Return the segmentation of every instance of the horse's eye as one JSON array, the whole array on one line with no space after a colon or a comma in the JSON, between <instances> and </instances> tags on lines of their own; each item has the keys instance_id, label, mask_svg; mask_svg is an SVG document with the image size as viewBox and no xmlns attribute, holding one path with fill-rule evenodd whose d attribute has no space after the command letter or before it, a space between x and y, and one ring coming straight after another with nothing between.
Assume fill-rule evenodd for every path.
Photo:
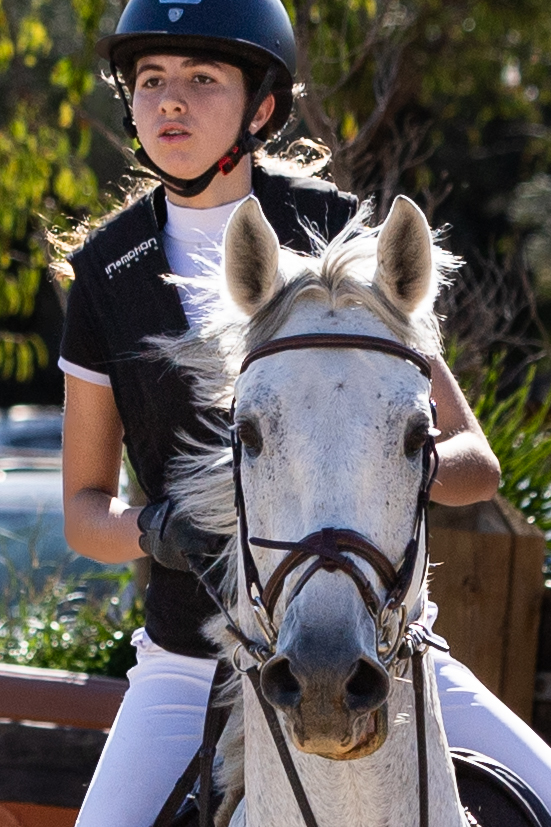
<instances>
[{"instance_id":1,"label":"horse's eye","mask_svg":"<svg viewBox=\"0 0 551 827\"><path fill-rule=\"evenodd\" d=\"M259 428L249 420L244 420L236 424L236 431L247 455L252 458L258 457L262 450L263 445L262 438Z\"/></svg>"},{"instance_id":2,"label":"horse's eye","mask_svg":"<svg viewBox=\"0 0 551 827\"><path fill-rule=\"evenodd\" d=\"M423 447L428 437L428 428L426 424L420 424L418 423L408 430L404 439L404 451L407 458L412 459L416 457L416 456Z\"/></svg>"}]
</instances>

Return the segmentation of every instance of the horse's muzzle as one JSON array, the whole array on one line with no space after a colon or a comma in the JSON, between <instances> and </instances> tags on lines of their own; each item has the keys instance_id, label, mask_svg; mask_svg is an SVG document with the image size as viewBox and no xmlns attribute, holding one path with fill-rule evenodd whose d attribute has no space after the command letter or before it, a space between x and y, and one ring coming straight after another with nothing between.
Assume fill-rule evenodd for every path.
<instances>
[{"instance_id":1,"label":"horse's muzzle","mask_svg":"<svg viewBox=\"0 0 551 827\"><path fill-rule=\"evenodd\" d=\"M269 702L284 713L288 730L295 744L300 750L338 760L351 760L373 752L383 744L387 733L386 701L390 686L389 676L383 666L364 656L347 665L341 661L316 663L315 659L295 661L284 654L274 656L263 668L261 676L262 691Z\"/></svg>"}]
</instances>

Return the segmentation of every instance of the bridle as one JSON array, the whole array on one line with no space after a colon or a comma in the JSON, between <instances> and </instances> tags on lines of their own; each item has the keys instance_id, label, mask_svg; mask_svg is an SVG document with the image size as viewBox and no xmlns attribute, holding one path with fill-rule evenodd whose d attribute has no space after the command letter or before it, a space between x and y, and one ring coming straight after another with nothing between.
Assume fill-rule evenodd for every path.
<instances>
[{"instance_id":1,"label":"bridle","mask_svg":"<svg viewBox=\"0 0 551 827\"><path fill-rule=\"evenodd\" d=\"M435 430L431 429L422 450L422 476L411 538L406 546L401 566L396 570L384 554L367 538L350 529L327 527L298 541L274 540L249 536L245 502L241 477L242 444L234 422L235 398L231 410L231 430L235 495L241 550L247 593L267 646L266 657L272 655L278 640L273 618L276 605L287 577L301 565L310 561L310 565L300 577L287 600L287 606L296 598L311 577L320 569L345 572L354 582L370 614L379 627L379 656L387 668L396 656L405 630L404 605L414 577L421 540L425 535L425 565L420 587L424 581L428 563L427 514L431 486L437 472L438 460L434 438ZM421 353L391 340L363 335L323 334L299 335L272 340L253 349L246 357L241 367L241 375L257 360L286 351L310 348L348 348L375 351L398 357L411 363L430 381L432 369L429 362ZM250 545L289 552L273 572L266 584L262 587ZM363 559L374 569L387 592L386 599L382 602L369 580L354 560L354 556ZM390 644L385 635L392 613L400 613L400 631L396 643ZM431 456L435 462L431 472ZM434 406L432 403L433 419L435 424Z\"/></svg>"},{"instance_id":2,"label":"bridle","mask_svg":"<svg viewBox=\"0 0 551 827\"><path fill-rule=\"evenodd\" d=\"M421 538L425 536L425 559L416 602L424 582L428 564L428 537L427 514L431 486L437 473L438 459L434 439L437 431L434 405L431 400L434 427L429 433L422 453L422 476L411 538L406 547L401 566L397 570L376 546L363 536L348 529L325 528L298 541L278 541L249 536L241 477L242 444L234 423L235 397L231 407L231 436L236 509L238 517L241 551L249 600L254 610L263 639L262 643L246 636L232 617L218 591L209 578L208 566L191 554L186 557L190 569L199 579L227 622L226 630L239 641L234 656L234 667L248 677L259 701L306 827L318 827L317 823L284 737L276 711L263 695L260 679L261 668L275 652L278 632L274 625L273 614L287 577L302 564L313 560L293 588L288 600L288 604L297 596L311 577L319 570L341 571L351 577L378 629L378 657L388 670L400 663L412 662L412 680L414 692L418 763L420 827L429 827L428 759L426 746L424 681L422 660L429 646L448 651L417 619L409 623L406 599L414 579ZM226 680L223 665L218 663L207 710L203 744L175 786L155 822L154 827L169 827L184 797L195 799L193 784L199 770L201 782L199 797L199 827L214 827L210 809L210 790L216 744L229 713L219 715L223 707L211 699ZM305 334L273 340L254 348L243 361L241 375L255 361L284 351L308 348L354 348L379 352L398 357L412 364L430 381L431 370L429 361L418 352L394 341L370 336L342 334ZM256 565L250 549L250 545L289 552L262 588ZM372 566L386 590L386 599L382 601L355 561L344 553L361 558ZM242 647L256 663L244 670L236 660L237 651ZM398 632L393 642L388 636L390 620L397 612L399 617ZM431 457L435 461L431 471Z\"/></svg>"},{"instance_id":3,"label":"bridle","mask_svg":"<svg viewBox=\"0 0 551 827\"><path fill-rule=\"evenodd\" d=\"M249 536L246 509L241 477L242 445L234 419L236 401L234 397L231 408L231 437L236 508L238 520L240 549L248 597L264 640L262 644L249 638L231 621L227 628L239 641L234 657L234 667L250 676L307 827L318 827L286 745L275 711L263 696L259 678L262 665L275 653L278 631L274 623L274 611L287 577L299 567L310 562L292 589L287 601L287 606L297 597L311 577L320 569L343 572L352 579L376 625L378 654L382 664L389 669L401 661L412 660L418 750L420 827L428 827L428 766L425 731L425 710L422 659L428 647L445 648L431 636L419 620L408 623L406 600L414 579L421 540L425 539L423 575L419 582L417 600L425 580L428 566L428 508L431 487L438 469L438 457L435 444L436 428L435 404L431 401L433 423L422 450L422 475L411 537L406 546L401 565L397 569L369 539L351 529L327 527L298 541L276 540ZM427 358L415 350L393 340L365 335L317 333L284 337L261 344L248 353L241 366L241 375L256 361L286 351L310 348L355 349L378 352L397 357L412 364L430 381L432 369ZM251 546L288 552L263 587L251 550ZM386 590L386 598L381 600L370 581L355 561L354 556L364 560L373 568ZM242 670L235 655L242 646L258 664ZM393 617L398 618L398 634L392 635Z\"/></svg>"}]
</instances>

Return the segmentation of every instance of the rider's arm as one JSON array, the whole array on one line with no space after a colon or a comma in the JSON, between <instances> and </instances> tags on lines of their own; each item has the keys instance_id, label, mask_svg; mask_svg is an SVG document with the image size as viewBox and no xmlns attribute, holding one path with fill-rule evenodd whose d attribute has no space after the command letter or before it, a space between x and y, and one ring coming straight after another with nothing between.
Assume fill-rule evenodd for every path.
<instances>
[{"instance_id":1,"label":"rider's arm","mask_svg":"<svg viewBox=\"0 0 551 827\"><path fill-rule=\"evenodd\" d=\"M432 488L431 499L442 504L455 506L464 505L483 500L489 500L496 493L500 476L499 462L492 451L456 380L442 358L438 357L432 360L433 374L433 395L437 405L438 427L442 434L437 440L437 446L440 463L437 478Z\"/></svg>"},{"instance_id":2,"label":"rider's arm","mask_svg":"<svg viewBox=\"0 0 551 827\"><path fill-rule=\"evenodd\" d=\"M117 497L122 450L123 430L111 388L98 385L66 375L66 400L63 435L63 461L65 534L70 547L85 556L108 563L118 563L145 556L138 544L140 532L136 521L141 508L131 508Z\"/></svg>"}]
</instances>

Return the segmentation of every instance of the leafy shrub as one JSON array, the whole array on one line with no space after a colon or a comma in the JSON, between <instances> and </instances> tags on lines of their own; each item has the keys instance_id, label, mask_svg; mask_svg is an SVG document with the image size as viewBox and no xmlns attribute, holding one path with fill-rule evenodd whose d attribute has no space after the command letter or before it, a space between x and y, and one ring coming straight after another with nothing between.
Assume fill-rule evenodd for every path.
<instances>
[{"instance_id":1,"label":"leafy shrub","mask_svg":"<svg viewBox=\"0 0 551 827\"><path fill-rule=\"evenodd\" d=\"M0 604L0 615L4 618L0 625L0 662L11 664L60 669L119 677L124 677L127 671L135 662L134 651L130 644L133 629L143 624L143 606L134 589L130 570L110 574L95 575L111 587L107 595L100 596L83 584L60 581L56 575L50 575L40 590L36 590L29 579L17 580L16 599L9 599L5 594Z\"/></svg>"},{"instance_id":2,"label":"leafy shrub","mask_svg":"<svg viewBox=\"0 0 551 827\"><path fill-rule=\"evenodd\" d=\"M527 371L521 384L512 392L503 398L500 392L504 370L504 355L495 357L484 371L476 377L462 377L461 383L493 450L501 464L500 493L526 516L528 523L537 525L545 534L547 544L546 573L551 576L551 390L541 404L535 407L531 399L536 370L533 366Z\"/></svg>"}]
</instances>

